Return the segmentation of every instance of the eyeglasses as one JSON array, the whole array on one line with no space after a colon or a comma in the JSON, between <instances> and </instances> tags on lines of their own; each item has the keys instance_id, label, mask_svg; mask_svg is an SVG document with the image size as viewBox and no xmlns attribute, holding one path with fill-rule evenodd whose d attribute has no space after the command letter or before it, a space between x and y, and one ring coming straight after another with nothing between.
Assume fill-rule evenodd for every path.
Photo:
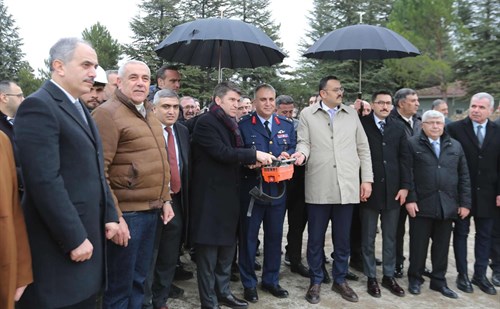
<instances>
[{"instance_id":1,"label":"eyeglasses","mask_svg":"<svg viewBox=\"0 0 500 309\"><path fill-rule=\"evenodd\" d=\"M344 91L344 87L338 87L340 88L328 89L322 89L325 91L331 91L335 92L339 93L337 92L343 93Z\"/></svg>"},{"instance_id":2,"label":"eyeglasses","mask_svg":"<svg viewBox=\"0 0 500 309\"><path fill-rule=\"evenodd\" d=\"M428 124L432 126L436 125L439 126L444 125L444 122L440 121L425 121L422 123Z\"/></svg>"},{"instance_id":3,"label":"eyeglasses","mask_svg":"<svg viewBox=\"0 0 500 309\"><path fill-rule=\"evenodd\" d=\"M375 101L377 102L373 102L373 103L378 105L381 106L388 105L386 106L391 106L392 104L392 102L390 101Z\"/></svg>"},{"instance_id":4,"label":"eyeglasses","mask_svg":"<svg viewBox=\"0 0 500 309\"><path fill-rule=\"evenodd\" d=\"M18 93L20 94L4 94L7 96L14 96L19 98L23 98L24 96L24 94L22 93Z\"/></svg>"}]
</instances>

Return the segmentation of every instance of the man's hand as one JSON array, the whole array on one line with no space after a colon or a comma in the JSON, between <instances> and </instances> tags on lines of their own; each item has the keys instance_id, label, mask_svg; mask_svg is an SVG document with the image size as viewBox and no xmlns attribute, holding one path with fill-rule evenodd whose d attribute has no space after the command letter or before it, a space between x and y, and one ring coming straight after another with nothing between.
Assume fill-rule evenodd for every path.
<instances>
[{"instance_id":1,"label":"man's hand","mask_svg":"<svg viewBox=\"0 0 500 309\"><path fill-rule=\"evenodd\" d=\"M400 206L404 205L405 202L408 194L408 189L400 189L397 194L395 198L395 200L399 200L400 204Z\"/></svg>"},{"instance_id":2,"label":"man's hand","mask_svg":"<svg viewBox=\"0 0 500 309\"><path fill-rule=\"evenodd\" d=\"M292 157L290 158L295 158L296 160L294 164L298 166L302 165L305 161L305 155L301 152L296 152L290 156Z\"/></svg>"},{"instance_id":3,"label":"man's hand","mask_svg":"<svg viewBox=\"0 0 500 309\"><path fill-rule=\"evenodd\" d=\"M500 207L500 195L497 195L496 198L496 206L499 207Z\"/></svg>"},{"instance_id":4,"label":"man's hand","mask_svg":"<svg viewBox=\"0 0 500 309\"><path fill-rule=\"evenodd\" d=\"M118 223L114 222L110 222L105 224L105 231L106 239L111 239L115 236L119 229L119 227Z\"/></svg>"},{"instance_id":5,"label":"man's hand","mask_svg":"<svg viewBox=\"0 0 500 309\"><path fill-rule=\"evenodd\" d=\"M410 217L416 217L417 212L419 212L419 210L417 204L418 203L412 202L406 204L406 209Z\"/></svg>"},{"instance_id":6,"label":"man's hand","mask_svg":"<svg viewBox=\"0 0 500 309\"><path fill-rule=\"evenodd\" d=\"M360 199L362 202L366 202L371 195L372 190L372 186L371 183L366 182L362 182L360 186Z\"/></svg>"},{"instance_id":7,"label":"man's hand","mask_svg":"<svg viewBox=\"0 0 500 309\"><path fill-rule=\"evenodd\" d=\"M470 209L462 207L459 207L458 210L458 214L461 219L465 219L469 214L470 213Z\"/></svg>"},{"instance_id":8,"label":"man's hand","mask_svg":"<svg viewBox=\"0 0 500 309\"><path fill-rule=\"evenodd\" d=\"M89 240L85 238L84 242L70 252L70 257L72 261L77 262L82 262L90 259L92 255L93 251L93 246Z\"/></svg>"},{"instance_id":9,"label":"man's hand","mask_svg":"<svg viewBox=\"0 0 500 309\"><path fill-rule=\"evenodd\" d=\"M287 152L282 152L278 157L277 159L280 160L290 159L290 154Z\"/></svg>"},{"instance_id":10,"label":"man's hand","mask_svg":"<svg viewBox=\"0 0 500 309\"><path fill-rule=\"evenodd\" d=\"M274 156L268 153L257 150L256 153L256 160L262 164L263 165L271 164L273 159L277 159Z\"/></svg>"},{"instance_id":11,"label":"man's hand","mask_svg":"<svg viewBox=\"0 0 500 309\"><path fill-rule=\"evenodd\" d=\"M115 234L111 240L117 245L127 247L129 239L131 239L130 232L127 224L123 217L119 218L118 230Z\"/></svg>"},{"instance_id":12,"label":"man's hand","mask_svg":"<svg viewBox=\"0 0 500 309\"><path fill-rule=\"evenodd\" d=\"M163 206L162 211L162 215L161 215L164 225L166 225L175 215L171 205L170 201L166 201Z\"/></svg>"},{"instance_id":13,"label":"man's hand","mask_svg":"<svg viewBox=\"0 0 500 309\"><path fill-rule=\"evenodd\" d=\"M19 301L19 300L27 287L27 285L24 286L20 287L19 287L16 289L14 297L14 301Z\"/></svg>"}]
</instances>

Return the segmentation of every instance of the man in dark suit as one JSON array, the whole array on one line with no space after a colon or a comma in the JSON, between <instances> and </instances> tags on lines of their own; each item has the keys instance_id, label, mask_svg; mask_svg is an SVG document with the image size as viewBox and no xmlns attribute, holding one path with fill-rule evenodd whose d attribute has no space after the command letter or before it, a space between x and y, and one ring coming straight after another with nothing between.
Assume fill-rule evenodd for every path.
<instances>
[{"instance_id":1,"label":"man in dark suit","mask_svg":"<svg viewBox=\"0 0 500 309\"><path fill-rule=\"evenodd\" d=\"M157 252L156 261L153 266L152 299L153 308L166 308L166 304L170 291L176 268L181 241L186 238L186 230L188 211L188 194L190 145L188 128L177 122L179 115L179 99L176 93L172 90L166 89L162 89L155 94L153 101L153 111L155 115L162 124L164 138L166 143L171 176L170 181L170 192L172 199L172 206L175 216L167 225L158 224L157 240L155 246Z\"/></svg>"},{"instance_id":2,"label":"man in dark suit","mask_svg":"<svg viewBox=\"0 0 500 309\"><path fill-rule=\"evenodd\" d=\"M490 259L491 259L490 267L492 270L492 275L491 280L493 285L500 287L500 207L497 207L494 217L494 223L492 235L492 239ZM500 117L495 121L496 127L500 127Z\"/></svg>"},{"instance_id":3,"label":"man in dark suit","mask_svg":"<svg viewBox=\"0 0 500 309\"><path fill-rule=\"evenodd\" d=\"M402 88L397 91L394 96L394 100L395 108L390 112L390 117L402 124L408 138L419 133L421 129L421 121L417 114L419 103L418 96L414 90L409 88ZM403 271L405 258L404 253L404 237L406 228L407 212L404 208L400 212L400 213L397 231L396 242L396 265L394 277L399 278L403 277Z\"/></svg>"},{"instance_id":4,"label":"man in dark suit","mask_svg":"<svg viewBox=\"0 0 500 309\"><path fill-rule=\"evenodd\" d=\"M239 197L240 169L242 165L258 166L262 163L267 164L272 162L272 155L253 149L245 149L237 123L234 119L236 115L241 92L235 84L228 82L222 82L215 87L214 94L214 102L208 112L200 116L196 124L192 137L192 184L190 192L192 215L190 219L191 239L196 251L197 275L200 300L202 308L218 308L219 304L235 308L246 308L248 303L235 297L229 288L231 266L235 251L237 225L240 216Z\"/></svg>"},{"instance_id":5,"label":"man in dark suit","mask_svg":"<svg viewBox=\"0 0 500 309\"><path fill-rule=\"evenodd\" d=\"M372 194L368 200L360 204L359 209L361 225L361 243L364 274L368 277L367 288L368 293L374 297L381 297L381 292L376 278L375 241L378 220L380 216L382 224L383 249L383 274L382 285L398 296L405 296L404 290L398 284L394 278L394 273L396 261L396 236L397 226L401 206L405 203L407 195L411 185L410 180L409 155L407 147L407 137L401 124L388 116L393 106L391 94L385 91L380 91L373 94L371 103L372 113L360 119L369 141L374 179Z\"/></svg>"},{"instance_id":6,"label":"man in dark suit","mask_svg":"<svg viewBox=\"0 0 500 309\"><path fill-rule=\"evenodd\" d=\"M458 289L468 293L474 292L468 276L467 263L467 238L469 233L470 219L473 215L475 224L475 252L474 275L471 283L476 285L484 292L491 295L496 295L496 290L487 278L486 274L490 253L495 212L500 208L500 127L487 119L493 113L494 103L493 97L487 93L477 93L471 97L468 117L462 120L451 123L447 126L447 130L452 138L456 139L461 143L466 156L469 169L472 192L472 207L470 217L455 220L455 226L453 232L453 244L458 275L456 283Z\"/></svg>"},{"instance_id":7,"label":"man in dark suit","mask_svg":"<svg viewBox=\"0 0 500 309\"><path fill-rule=\"evenodd\" d=\"M444 132L445 121L443 113L433 110L428 110L422 115L422 129L421 133L410 138L408 142L411 159L412 179L412 188L407 199L406 210L408 211L410 228L410 261L408 270L409 292L415 295L420 294L420 287L423 282L423 276L430 238L432 241L431 252L432 270L429 289L440 292L444 297L457 298L457 294L448 287L445 277L448 263L448 255L453 219L468 217L471 205L471 193L470 181L465 154L459 142Z\"/></svg>"},{"instance_id":8,"label":"man in dark suit","mask_svg":"<svg viewBox=\"0 0 500 309\"><path fill-rule=\"evenodd\" d=\"M258 282L254 267L259 230L262 223L264 232L264 267L262 273L261 289L281 299L288 297L288 292L279 285L279 275L281 260L281 247L284 219L286 208L286 193L280 198L268 202L255 199L250 213L249 206L251 202L250 190L259 185L260 170L244 169L241 190L240 240L239 247L239 261L240 273L246 300L254 303L258 301L258 296L256 288ZM254 149L269 153L280 159L289 159L291 154L295 153L296 137L292 123L284 117L275 114L276 107L275 103L276 91L270 84L261 84L254 90L254 106L256 111L239 122L239 128L246 148ZM265 194L275 197L279 195L279 187L277 183L269 183L263 182L262 189Z\"/></svg>"},{"instance_id":9,"label":"man in dark suit","mask_svg":"<svg viewBox=\"0 0 500 309\"><path fill-rule=\"evenodd\" d=\"M16 113L21 103L24 99L24 95L21 88L14 82L5 80L6 81L0 81L0 131L3 131L9 138L14 150L14 156L16 167L18 183L20 198L22 198L22 194L24 190L20 165L17 148L15 142L13 125Z\"/></svg>"},{"instance_id":10,"label":"man in dark suit","mask_svg":"<svg viewBox=\"0 0 500 309\"><path fill-rule=\"evenodd\" d=\"M14 128L25 185L23 204L33 260L34 283L28 287L20 303L20 308L91 308L96 306L97 298L105 285L105 239L113 238L118 228L118 218L105 176L100 136L94 123L88 112L77 98L91 89L96 74L97 60L96 52L87 42L74 38L60 39L51 49L49 60L52 78L20 105Z\"/></svg>"}]
</instances>

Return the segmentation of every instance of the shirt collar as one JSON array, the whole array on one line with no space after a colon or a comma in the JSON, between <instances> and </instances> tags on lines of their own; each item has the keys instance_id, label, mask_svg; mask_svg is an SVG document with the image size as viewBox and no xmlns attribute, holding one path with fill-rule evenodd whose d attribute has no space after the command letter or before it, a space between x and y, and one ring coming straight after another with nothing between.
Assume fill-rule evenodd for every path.
<instances>
[{"instance_id":1,"label":"shirt collar","mask_svg":"<svg viewBox=\"0 0 500 309\"><path fill-rule=\"evenodd\" d=\"M55 85L67 96L69 100L73 103L78 99L76 98L75 98L61 86L56 82L52 79L50 81Z\"/></svg>"}]
</instances>

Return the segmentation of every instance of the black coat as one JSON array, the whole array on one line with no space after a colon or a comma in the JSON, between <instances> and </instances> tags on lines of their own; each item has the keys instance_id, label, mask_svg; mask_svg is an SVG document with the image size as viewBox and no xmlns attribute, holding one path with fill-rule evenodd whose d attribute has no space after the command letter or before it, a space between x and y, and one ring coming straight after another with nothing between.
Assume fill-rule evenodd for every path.
<instances>
[{"instance_id":1,"label":"black coat","mask_svg":"<svg viewBox=\"0 0 500 309\"><path fill-rule=\"evenodd\" d=\"M177 122L173 125L179 153L180 157L180 165L181 191L180 190L183 215L183 224L184 230L183 235L184 239L187 239L188 231L188 222L187 218L189 217L189 193L190 171L190 141L189 130L183 125Z\"/></svg>"},{"instance_id":2,"label":"black coat","mask_svg":"<svg viewBox=\"0 0 500 309\"><path fill-rule=\"evenodd\" d=\"M22 192L24 191L23 187L23 183L21 169L20 165L18 152L14 136L14 130L12 124L7 120L7 116L1 112L0 113L0 131L4 132L8 137L12 145L13 149L17 175L19 192L20 193L20 197L22 197Z\"/></svg>"},{"instance_id":3,"label":"black coat","mask_svg":"<svg viewBox=\"0 0 500 309\"><path fill-rule=\"evenodd\" d=\"M412 118L413 123L413 127L410 127L409 123L404 119L402 117L398 112L396 107L394 107L390 113L389 117L398 122L404 127L406 135L408 138L412 136L417 135L420 133L421 129L421 119L417 115L413 115Z\"/></svg>"},{"instance_id":4,"label":"black coat","mask_svg":"<svg viewBox=\"0 0 500 309\"><path fill-rule=\"evenodd\" d=\"M118 216L105 177L101 141L98 131L88 112L84 109L89 126L86 125L74 105L62 91L48 80L38 91L24 100L17 112L14 129L25 183L25 193L22 202L33 260L34 283L28 286L21 300L21 308L56 308L73 304L88 298L102 289L105 283L105 239L104 228L105 222L118 222ZM84 262L73 262L69 255L70 251L78 247L87 237L94 247L91 259Z\"/></svg>"},{"instance_id":5,"label":"black coat","mask_svg":"<svg viewBox=\"0 0 500 309\"><path fill-rule=\"evenodd\" d=\"M472 210L471 215L481 218L489 218L493 216L496 208L496 196L500 195L500 126L490 120L488 122L482 148L479 148L478 142L473 127L472 121L468 117L462 120L453 122L446 127L447 132L461 143L466 156L469 170L472 190Z\"/></svg>"},{"instance_id":6,"label":"black coat","mask_svg":"<svg viewBox=\"0 0 500 309\"><path fill-rule=\"evenodd\" d=\"M361 204L362 206L380 210L385 209L395 209L400 207L399 200L395 200L397 193L400 189L410 189L411 183L411 179L409 161L410 161L407 143L407 138L403 125L391 118L387 117L383 136L375 122L373 112L369 115L361 118L361 121L369 142L374 177L374 181L372 185L372 193L367 202Z\"/></svg>"},{"instance_id":7,"label":"black coat","mask_svg":"<svg viewBox=\"0 0 500 309\"><path fill-rule=\"evenodd\" d=\"M200 116L197 122L192 135L192 180L190 189L191 215L191 240L193 244L199 244L217 246L230 246L236 242L236 234L240 211L239 196L240 184L240 165L254 164L256 160L256 151L253 149L235 148L233 134L212 113L209 112Z\"/></svg>"},{"instance_id":8,"label":"black coat","mask_svg":"<svg viewBox=\"0 0 500 309\"><path fill-rule=\"evenodd\" d=\"M465 155L459 142L451 138L445 133L440 137L440 155L438 159L428 138L423 131L420 134L412 137L408 141L408 145L410 150L413 182L413 188L408 197L408 202L416 202L419 209L416 216L437 219L453 219L457 218L458 207L471 208L471 197L470 180Z\"/></svg>"}]
</instances>

